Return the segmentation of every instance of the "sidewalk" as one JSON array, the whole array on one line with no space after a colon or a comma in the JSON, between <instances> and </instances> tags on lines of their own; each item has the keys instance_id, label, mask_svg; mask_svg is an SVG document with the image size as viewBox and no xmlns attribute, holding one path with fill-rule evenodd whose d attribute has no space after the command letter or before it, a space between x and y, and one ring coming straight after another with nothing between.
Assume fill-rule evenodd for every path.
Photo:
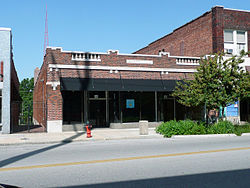
<instances>
[{"instance_id":1,"label":"sidewalk","mask_svg":"<svg viewBox=\"0 0 250 188\"><path fill-rule=\"evenodd\" d=\"M52 133L27 133L5 134L0 134L0 145L24 144L45 143L71 142L78 141L105 140L126 139L131 139L152 138L163 138L163 136L158 134L155 132L155 128L149 128L149 134L147 135L139 135L139 128L129 129L118 129L102 128L92 129L92 138L86 138L86 133L84 132L74 132Z\"/></svg>"}]
</instances>

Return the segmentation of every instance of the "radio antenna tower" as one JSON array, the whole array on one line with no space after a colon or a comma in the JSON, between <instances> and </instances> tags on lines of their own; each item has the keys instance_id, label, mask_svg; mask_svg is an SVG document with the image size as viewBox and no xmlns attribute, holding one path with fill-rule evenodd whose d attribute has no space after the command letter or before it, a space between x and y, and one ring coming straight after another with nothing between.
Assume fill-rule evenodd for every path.
<instances>
[{"instance_id":1,"label":"radio antenna tower","mask_svg":"<svg viewBox=\"0 0 250 188\"><path fill-rule=\"evenodd\" d=\"M43 55L45 55L46 51L46 47L49 46L48 30L48 25L47 10L47 3L46 6L46 13L45 28L44 43Z\"/></svg>"}]
</instances>

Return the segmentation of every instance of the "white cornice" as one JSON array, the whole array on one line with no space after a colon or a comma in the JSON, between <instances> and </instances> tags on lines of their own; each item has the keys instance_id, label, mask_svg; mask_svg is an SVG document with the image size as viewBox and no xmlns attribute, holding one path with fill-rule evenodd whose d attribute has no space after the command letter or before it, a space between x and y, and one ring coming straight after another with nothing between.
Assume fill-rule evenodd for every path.
<instances>
[{"instance_id":1,"label":"white cornice","mask_svg":"<svg viewBox=\"0 0 250 188\"><path fill-rule=\"evenodd\" d=\"M238 9L224 8L226 10L240 11L243 12L250 12L250 10L244 10Z\"/></svg>"},{"instance_id":2,"label":"white cornice","mask_svg":"<svg viewBox=\"0 0 250 188\"><path fill-rule=\"evenodd\" d=\"M0 31L11 31L11 28L8 28L0 27Z\"/></svg>"},{"instance_id":3,"label":"white cornice","mask_svg":"<svg viewBox=\"0 0 250 188\"><path fill-rule=\"evenodd\" d=\"M49 68L54 69L52 68L59 69L75 69L92 70L97 70L120 71L129 71L146 72L176 72L187 73L191 73L196 72L196 69L186 69L168 68L155 68L141 67L137 67L117 66L92 66L78 65L74 65L56 64L49 64Z\"/></svg>"}]
</instances>

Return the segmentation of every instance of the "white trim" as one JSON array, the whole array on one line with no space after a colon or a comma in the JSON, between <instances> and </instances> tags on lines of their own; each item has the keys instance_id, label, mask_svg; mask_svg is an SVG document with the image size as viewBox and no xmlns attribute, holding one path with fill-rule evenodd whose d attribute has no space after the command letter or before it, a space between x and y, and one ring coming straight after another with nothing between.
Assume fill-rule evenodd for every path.
<instances>
[{"instance_id":1,"label":"white trim","mask_svg":"<svg viewBox=\"0 0 250 188\"><path fill-rule=\"evenodd\" d=\"M62 131L62 120L50 120L52 121L47 121L47 132L50 133L61 133Z\"/></svg>"},{"instance_id":2,"label":"white trim","mask_svg":"<svg viewBox=\"0 0 250 188\"><path fill-rule=\"evenodd\" d=\"M60 83L61 82L57 81L52 82L54 81L50 82L46 82L46 85L51 85L54 91L55 91L58 85L60 85ZM57 67L57 69L58 69L58 68Z\"/></svg>"},{"instance_id":3,"label":"white trim","mask_svg":"<svg viewBox=\"0 0 250 188\"><path fill-rule=\"evenodd\" d=\"M0 82L0 89L3 89L3 82Z\"/></svg>"},{"instance_id":4,"label":"white trim","mask_svg":"<svg viewBox=\"0 0 250 188\"><path fill-rule=\"evenodd\" d=\"M62 50L62 52L67 53L81 53L94 54L107 55L107 53L103 52L90 52L76 51L70 51Z\"/></svg>"},{"instance_id":5,"label":"white trim","mask_svg":"<svg viewBox=\"0 0 250 188\"><path fill-rule=\"evenodd\" d=\"M171 56L171 55L168 57L175 58L188 59L194 59L199 60L202 58L198 57L186 56Z\"/></svg>"},{"instance_id":6,"label":"white trim","mask_svg":"<svg viewBox=\"0 0 250 188\"><path fill-rule=\"evenodd\" d=\"M76 51L71 51L63 50L62 47L52 47L48 46L47 48L50 48L55 50L56 49L61 49L61 52L68 53L83 53L92 54L109 55L111 51L112 52L114 53L117 52L117 55L122 56L126 56L143 57L162 57L164 55L168 55L168 57L173 58L181 58L196 59L200 59L200 57L183 56L171 56L169 52L162 52L158 54L160 55L148 54L131 54L123 53L119 53L119 50L109 50L105 53L106 52L92 52Z\"/></svg>"},{"instance_id":7,"label":"white trim","mask_svg":"<svg viewBox=\"0 0 250 188\"><path fill-rule=\"evenodd\" d=\"M47 46L46 49L49 48L53 50L55 50L60 49L62 52L62 47L57 47Z\"/></svg>"},{"instance_id":8,"label":"white trim","mask_svg":"<svg viewBox=\"0 0 250 188\"><path fill-rule=\"evenodd\" d=\"M51 85L55 84L60 85L60 83L61 82L57 81L52 82L54 81L50 82L46 82L46 85Z\"/></svg>"},{"instance_id":9,"label":"white trim","mask_svg":"<svg viewBox=\"0 0 250 188\"><path fill-rule=\"evenodd\" d=\"M93 62L101 62L101 59L82 59L78 58L80 59L70 59L73 61L80 61Z\"/></svg>"},{"instance_id":10,"label":"white trim","mask_svg":"<svg viewBox=\"0 0 250 188\"><path fill-rule=\"evenodd\" d=\"M0 27L0 31L11 31L11 28L8 28Z\"/></svg>"},{"instance_id":11,"label":"white trim","mask_svg":"<svg viewBox=\"0 0 250 188\"><path fill-rule=\"evenodd\" d=\"M197 63L190 63L180 62L176 62L177 65L181 65L194 66L199 66L201 64Z\"/></svg>"},{"instance_id":12,"label":"white trim","mask_svg":"<svg viewBox=\"0 0 250 188\"><path fill-rule=\"evenodd\" d=\"M161 57L161 55L157 55L143 54L132 54L120 53L122 54L118 54L116 55L125 56L129 56L142 57Z\"/></svg>"},{"instance_id":13,"label":"white trim","mask_svg":"<svg viewBox=\"0 0 250 188\"><path fill-rule=\"evenodd\" d=\"M153 61L151 60L142 60L132 59L128 59L127 58L126 63L131 64L153 64Z\"/></svg>"},{"instance_id":14,"label":"white trim","mask_svg":"<svg viewBox=\"0 0 250 188\"><path fill-rule=\"evenodd\" d=\"M180 72L191 73L196 72L196 69L186 69L168 68L156 68L140 67L136 67L114 66L93 66L77 65L73 65L55 64L49 64L49 68L69 69L78 69L95 70L105 70L112 71L110 70L125 71L132 71L149 72L163 72L161 71L170 72Z\"/></svg>"},{"instance_id":15,"label":"white trim","mask_svg":"<svg viewBox=\"0 0 250 188\"><path fill-rule=\"evenodd\" d=\"M246 10L238 9L224 8L224 10L230 10L237 11L246 12L250 12L250 10Z\"/></svg>"},{"instance_id":16,"label":"white trim","mask_svg":"<svg viewBox=\"0 0 250 188\"><path fill-rule=\"evenodd\" d=\"M119 50L114 50L110 49L106 52L108 53L106 54L115 53L119 54Z\"/></svg>"}]
</instances>

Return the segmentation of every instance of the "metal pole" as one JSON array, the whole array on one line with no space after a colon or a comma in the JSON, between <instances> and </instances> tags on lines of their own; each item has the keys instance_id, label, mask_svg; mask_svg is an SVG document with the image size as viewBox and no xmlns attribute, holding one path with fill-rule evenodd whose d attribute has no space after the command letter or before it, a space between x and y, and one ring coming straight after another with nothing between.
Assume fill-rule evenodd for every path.
<instances>
[{"instance_id":1,"label":"metal pole","mask_svg":"<svg viewBox=\"0 0 250 188\"><path fill-rule=\"evenodd\" d=\"M109 103L108 99L109 95L108 96L108 91L105 91L106 103L106 126L108 126L109 122Z\"/></svg>"},{"instance_id":2,"label":"metal pole","mask_svg":"<svg viewBox=\"0 0 250 188\"><path fill-rule=\"evenodd\" d=\"M176 101L174 97L174 121L176 118L176 106L175 101Z\"/></svg>"},{"instance_id":3,"label":"metal pole","mask_svg":"<svg viewBox=\"0 0 250 188\"><path fill-rule=\"evenodd\" d=\"M155 121L158 122L158 120L157 113L158 115L157 111L158 107L157 106L157 91L155 91Z\"/></svg>"}]
</instances>

